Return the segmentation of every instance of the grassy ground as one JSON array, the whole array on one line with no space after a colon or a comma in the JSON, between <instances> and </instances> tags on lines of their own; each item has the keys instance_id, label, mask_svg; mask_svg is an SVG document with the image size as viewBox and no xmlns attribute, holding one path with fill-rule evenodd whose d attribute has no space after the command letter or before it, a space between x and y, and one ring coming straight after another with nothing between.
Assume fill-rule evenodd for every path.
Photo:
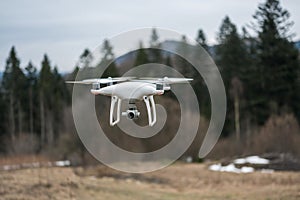
<instances>
[{"instance_id":1,"label":"grassy ground","mask_svg":"<svg viewBox=\"0 0 300 200\"><path fill-rule=\"evenodd\" d=\"M143 174L128 174L114 171L102 166L92 167L84 169L80 168L48 168L26 169L11 171L0 171L0 199L24 199L28 200L35 199L93 199L98 200L102 199L117 200L122 199L129 200L145 200L178 199L182 200L189 199L205 199L209 200L226 199L255 199L259 200L280 199L288 199L286 200L300 199L300 172L277 172L270 174L265 174L258 172L247 174L236 174L220 172L213 172L208 170L206 164L188 164L176 163L169 167L155 172Z\"/></svg>"}]
</instances>

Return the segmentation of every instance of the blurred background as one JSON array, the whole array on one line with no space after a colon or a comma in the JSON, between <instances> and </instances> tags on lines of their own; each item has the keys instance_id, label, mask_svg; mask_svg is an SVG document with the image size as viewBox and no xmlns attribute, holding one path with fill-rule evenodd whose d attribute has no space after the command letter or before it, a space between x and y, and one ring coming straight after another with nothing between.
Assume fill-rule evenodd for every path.
<instances>
[{"instance_id":1,"label":"blurred background","mask_svg":"<svg viewBox=\"0 0 300 200\"><path fill-rule=\"evenodd\" d=\"M91 74L110 62L102 77L121 76L133 67L151 62L164 64L174 68L186 77L194 78L192 85L198 98L201 114L200 128L194 142L179 160L186 162L207 163L214 161L222 163L216 171L223 166L229 166L232 160L247 156L256 156L260 159L265 159L266 163L235 163L234 168L250 167L256 170L300 171L300 91L300 37L299 12L300 4L291 0L284 1L274 0L241 1L231 0L224 2L219 0L205 1L159 1L143 2L137 1L123 2L114 0L109 2L93 1L16 1L0 1L1 12L0 34L0 170L13 170L17 169L68 165L88 167L98 164L86 150L77 135L72 116L72 86L64 84L66 80L74 80L79 70L83 74ZM207 88L202 78L187 61L176 55L156 49L161 46L168 45L178 49L182 48L181 43L185 44L188 38L193 38L206 50L218 67L223 79L227 96L227 113L223 131L217 144L205 159L198 159L198 153L202 139L210 121L211 105ZM170 93L156 101L168 108L168 120L158 137L145 141L121 135L119 129L108 125L110 97L96 97L96 103L99 121L112 141L131 151L140 151L145 152L153 150L153 144L160 146L167 144L173 137L177 130L179 107L176 98ZM148 41L137 41L135 45L141 49L117 57L109 38L117 34L138 27L153 27L149 33ZM183 33L180 38L161 38L156 27L163 27ZM71 190L81 188L68 179L69 189L64 192L73 197ZM115 172L108 172L101 168L96 174L117 177ZM290 176L300 177L296 171L296 175L288 175L291 187L300 184ZM287 195L287 200L299 197L299 187L293 191L298 191ZM92 65L95 52L102 56L98 64ZM136 123L144 125L147 119L141 119ZM77 167L76 173L87 175ZM6 194L3 181L0 190ZM222 180L214 177L213 184ZM149 179L134 177L140 181ZM229 183L232 177L224 177ZM38 177L42 176L43 172L39 172Z\"/></svg>"}]
</instances>

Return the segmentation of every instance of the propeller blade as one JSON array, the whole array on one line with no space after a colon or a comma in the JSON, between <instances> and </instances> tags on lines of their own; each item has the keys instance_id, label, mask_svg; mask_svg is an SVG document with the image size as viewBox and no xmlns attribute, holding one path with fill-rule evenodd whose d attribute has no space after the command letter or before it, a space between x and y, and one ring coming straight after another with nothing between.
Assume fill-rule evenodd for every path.
<instances>
[{"instance_id":1,"label":"propeller blade","mask_svg":"<svg viewBox=\"0 0 300 200\"><path fill-rule=\"evenodd\" d=\"M66 81L66 83L81 84L89 84L98 83L105 84L114 82L118 82L127 81L132 79L135 77L117 77L113 78L109 77L107 78L90 79L86 79L81 81Z\"/></svg>"},{"instance_id":2,"label":"propeller blade","mask_svg":"<svg viewBox=\"0 0 300 200\"><path fill-rule=\"evenodd\" d=\"M171 78L165 77L164 80L164 82L169 84L178 83L184 83L194 80L191 78Z\"/></svg>"},{"instance_id":3,"label":"propeller blade","mask_svg":"<svg viewBox=\"0 0 300 200\"><path fill-rule=\"evenodd\" d=\"M65 81L66 83L75 84L91 84L84 81Z\"/></svg>"},{"instance_id":4,"label":"propeller blade","mask_svg":"<svg viewBox=\"0 0 300 200\"><path fill-rule=\"evenodd\" d=\"M167 77L161 78L154 78L144 77L146 78L141 78L137 80L142 82L145 81L145 82L158 83L172 84L179 83L186 83L193 80L192 78L171 78Z\"/></svg>"}]
</instances>

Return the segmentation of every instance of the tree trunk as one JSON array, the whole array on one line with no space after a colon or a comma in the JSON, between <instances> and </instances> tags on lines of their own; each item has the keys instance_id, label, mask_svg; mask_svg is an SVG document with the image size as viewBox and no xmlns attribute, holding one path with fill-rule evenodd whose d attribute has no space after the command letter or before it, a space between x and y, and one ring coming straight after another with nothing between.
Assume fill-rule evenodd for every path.
<instances>
[{"instance_id":1,"label":"tree trunk","mask_svg":"<svg viewBox=\"0 0 300 200\"><path fill-rule=\"evenodd\" d=\"M53 116L51 111L47 110L47 113L46 118L47 118L46 122L47 142L48 145L52 146L54 141L54 137L53 124Z\"/></svg>"},{"instance_id":2,"label":"tree trunk","mask_svg":"<svg viewBox=\"0 0 300 200\"><path fill-rule=\"evenodd\" d=\"M32 142L33 138L33 101L32 92L32 88L30 85L29 92L29 113L30 111L29 115L29 119L30 117L29 122L31 124L29 124L31 139Z\"/></svg>"},{"instance_id":3,"label":"tree trunk","mask_svg":"<svg viewBox=\"0 0 300 200\"><path fill-rule=\"evenodd\" d=\"M238 95L235 95L234 100L234 105L235 121L236 137L236 138L239 142L240 138L240 120L239 105L239 99Z\"/></svg>"},{"instance_id":4,"label":"tree trunk","mask_svg":"<svg viewBox=\"0 0 300 200\"><path fill-rule=\"evenodd\" d=\"M44 93L40 92L40 112L41 128L41 144L40 144L41 146L44 145L45 139L45 116L44 101L43 94Z\"/></svg>"},{"instance_id":5,"label":"tree trunk","mask_svg":"<svg viewBox=\"0 0 300 200\"><path fill-rule=\"evenodd\" d=\"M17 101L18 113L18 132L19 136L22 134L23 130L23 126L22 122L23 124L22 117L22 110L20 100Z\"/></svg>"},{"instance_id":6,"label":"tree trunk","mask_svg":"<svg viewBox=\"0 0 300 200\"><path fill-rule=\"evenodd\" d=\"M10 92L10 96L9 97L10 101L9 116L10 132L12 142L16 141L15 140L15 123L14 108L14 97L12 92Z\"/></svg>"},{"instance_id":7,"label":"tree trunk","mask_svg":"<svg viewBox=\"0 0 300 200\"><path fill-rule=\"evenodd\" d=\"M249 116L246 120L246 139L247 143L246 144L248 148L250 145L250 139L252 130L251 129L250 121Z\"/></svg>"}]
</instances>

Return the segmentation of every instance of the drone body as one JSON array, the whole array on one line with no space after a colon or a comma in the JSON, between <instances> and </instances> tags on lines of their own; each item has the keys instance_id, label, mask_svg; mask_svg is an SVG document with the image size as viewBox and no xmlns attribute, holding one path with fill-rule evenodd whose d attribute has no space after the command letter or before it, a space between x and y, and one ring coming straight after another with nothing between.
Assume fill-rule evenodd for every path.
<instances>
[{"instance_id":1,"label":"drone body","mask_svg":"<svg viewBox=\"0 0 300 200\"><path fill-rule=\"evenodd\" d=\"M159 95L163 94L164 90L163 89L159 90L157 90L155 85L151 83L137 82L123 82L116 84L101 88L97 88L91 89L91 93L95 95L101 94L102 95L113 96L115 95L122 99L131 99L142 100L144 96Z\"/></svg>"},{"instance_id":2,"label":"drone body","mask_svg":"<svg viewBox=\"0 0 300 200\"><path fill-rule=\"evenodd\" d=\"M135 119L139 117L140 113L137 109L135 102L137 100L143 100L146 105L148 116L148 120L149 126L153 126L156 122L156 110L153 95L162 95L166 91L171 89L170 84L181 83L188 83L188 81L192 81L194 79L178 78L170 78L166 77L162 78L146 78L136 79L132 77L126 77L114 78L108 77L110 78L92 79L88 79L80 81L67 81L67 83L88 84L92 84L91 93L95 95L102 95L111 96L110 119L110 125L113 126L119 122L121 114L129 119ZM121 113L121 102L126 99L130 100L129 101L129 105L127 110ZM113 116L116 107L117 111L117 117L115 120ZM105 87L101 87L101 84L109 84Z\"/></svg>"}]
</instances>

